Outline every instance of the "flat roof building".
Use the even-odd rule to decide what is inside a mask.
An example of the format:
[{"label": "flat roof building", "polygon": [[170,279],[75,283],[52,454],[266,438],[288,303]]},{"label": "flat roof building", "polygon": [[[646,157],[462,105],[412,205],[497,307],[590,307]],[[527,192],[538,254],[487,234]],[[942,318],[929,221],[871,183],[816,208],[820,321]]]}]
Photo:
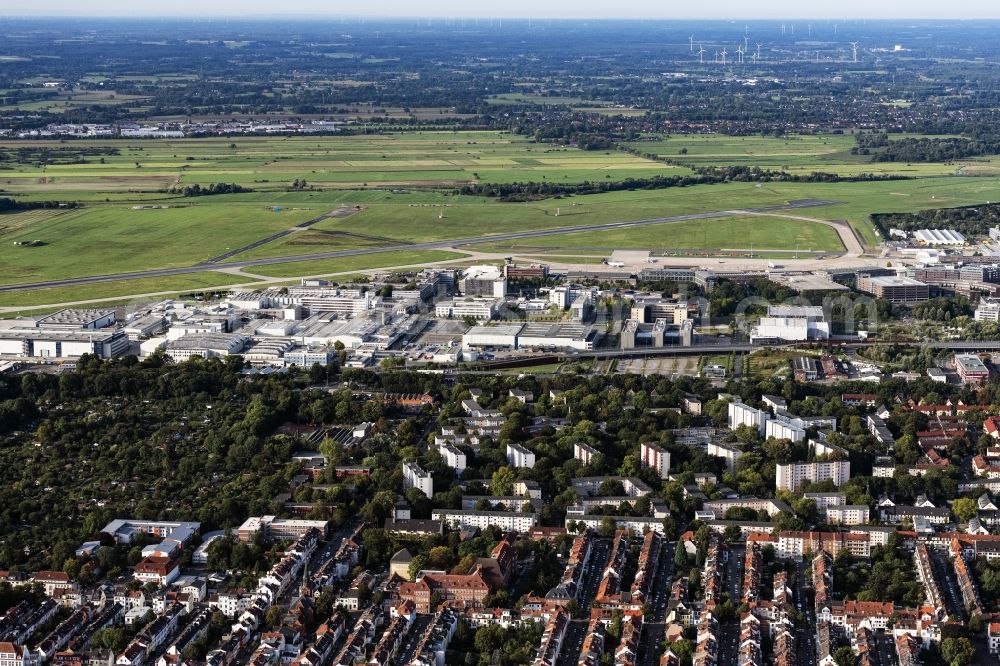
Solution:
[{"label": "flat roof building", "polygon": [[909,303],[925,301],[929,299],[929,285],[915,279],[903,276],[875,276],[865,273],[860,273],[857,278],[857,290],[868,293],[878,298],[882,298],[894,303]]},{"label": "flat roof building", "polygon": [[977,355],[971,354],[955,354],[955,361],[956,369],[964,384],[968,384],[979,385],[985,383],[989,377],[989,369]]}]

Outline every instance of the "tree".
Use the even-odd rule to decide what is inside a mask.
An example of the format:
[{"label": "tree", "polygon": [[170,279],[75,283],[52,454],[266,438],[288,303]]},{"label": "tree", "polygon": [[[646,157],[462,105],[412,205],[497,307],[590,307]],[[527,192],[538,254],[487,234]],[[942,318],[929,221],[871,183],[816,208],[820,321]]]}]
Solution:
[{"label": "tree", "polygon": [[975,658],[975,648],[969,639],[964,637],[956,638],[955,637],[942,640],[941,645],[941,653],[944,660],[951,666],[965,666],[972,663]]},{"label": "tree", "polygon": [[850,646],[843,646],[836,649],[832,654],[834,661],[837,666],[855,666],[857,662],[856,656]]},{"label": "tree", "polygon": [[497,469],[493,474],[491,480],[491,491],[494,496],[509,496],[513,494],[513,486],[516,476],[514,470],[508,466]]},{"label": "tree", "polygon": [[723,535],[724,540],[729,543],[739,542],[742,538],[742,532],[739,526],[735,525],[728,525],[725,529]]},{"label": "tree", "polygon": [[978,515],[978,506],[975,500],[966,497],[957,499],[952,504],[952,511],[958,520],[962,523],[966,523]]},{"label": "tree", "polygon": [[280,627],[283,619],[284,609],[279,605],[274,605],[269,608],[265,615],[265,625],[271,628],[275,628]]},{"label": "tree", "polygon": [[683,542],[678,542],[675,549],[674,560],[675,571],[681,571],[687,568],[689,565],[687,553],[685,548]]}]

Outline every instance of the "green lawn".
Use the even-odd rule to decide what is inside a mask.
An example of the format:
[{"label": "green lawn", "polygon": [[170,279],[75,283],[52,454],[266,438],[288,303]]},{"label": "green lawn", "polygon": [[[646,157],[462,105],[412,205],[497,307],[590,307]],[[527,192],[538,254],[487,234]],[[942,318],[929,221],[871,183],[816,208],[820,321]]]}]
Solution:
[{"label": "green lawn", "polygon": [[97,299],[114,299],[142,294],[162,292],[193,292],[218,288],[223,289],[231,285],[252,282],[253,278],[238,276],[220,272],[204,272],[169,277],[111,281],[81,286],[38,289],[21,292],[0,292],[0,307],[15,307],[54,304]]}]

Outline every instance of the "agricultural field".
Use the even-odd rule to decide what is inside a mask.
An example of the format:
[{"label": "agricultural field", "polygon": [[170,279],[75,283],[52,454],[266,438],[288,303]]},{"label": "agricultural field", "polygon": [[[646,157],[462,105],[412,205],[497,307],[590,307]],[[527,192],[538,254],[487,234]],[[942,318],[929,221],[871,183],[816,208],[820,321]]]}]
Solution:
[{"label": "agricultural field", "polygon": [[[0,190],[13,194],[99,200],[102,193],[161,193],[170,188],[223,182],[238,184],[262,192],[285,192],[296,179],[318,189],[339,189],[429,187],[452,187],[475,182],[548,181],[567,183],[688,172],[684,169],[614,151],[583,151],[574,147],[535,143],[528,138],[500,132],[427,132],[356,136],[215,138],[172,140],[114,140],[73,142],[72,147],[113,149],[116,154],[86,156],[82,163],[19,163],[5,162],[13,168],[0,171]],[[0,152],[15,156],[18,150],[66,147],[58,142],[0,142]]]},{"label": "agricultural field", "polygon": [[[855,142],[852,135],[792,135],[780,137],[709,135],[676,135],[665,138],[654,136],[653,140],[630,142],[628,146],[644,154],[652,154],[680,165],[694,167],[733,166],[753,166],[803,175],[818,171],[850,177],[865,173],[899,175],[913,178],[962,174],[962,169],[974,170],[992,164],[991,158],[972,158],[954,163],[874,163],[866,156],[850,154]],[[894,139],[911,135],[894,135]]]}]

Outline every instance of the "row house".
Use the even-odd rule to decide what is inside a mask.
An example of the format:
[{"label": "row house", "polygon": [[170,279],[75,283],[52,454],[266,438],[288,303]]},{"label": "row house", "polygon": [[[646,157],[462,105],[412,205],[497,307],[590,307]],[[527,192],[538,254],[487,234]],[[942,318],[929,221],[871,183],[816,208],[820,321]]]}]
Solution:
[{"label": "row house", "polygon": [[706,608],[701,613],[698,622],[695,647],[692,659],[692,666],[716,666],[718,660],[719,642],[719,624],[712,614],[710,610]]},{"label": "row house", "polygon": [[605,651],[605,642],[606,634],[604,624],[600,619],[592,619],[588,627],[587,633],[582,646],[580,657],[578,662],[579,666],[600,666],[602,656]]},{"label": "row house", "polygon": [[26,600],[10,608],[0,619],[0,641],[6,641],[18,644],[24,644],[31,635],[40,628],[50,622],[60,607],[56,602],[50,599],[46,599],[37,604]]},{"label": "row house", "polygon": [[377,629],[383,622],[383,613],[380,606],[376,605],[370,607],[358,618],[336,657],[332,663],[336,666],[352,666],[359,661],[366,660],[368,646],[375,637]]},{"label": "row house", "polygon": [[758,601],[760,596],[759,591],[761,580],[761,573],[763,565],[763,556],[760,547],[757,543],[749,543],[746,548],[744,562],[744,574],[742,588],[742,602],[748,604],[752,604]]},{"label": "row house", "polygon": [[880,663],[877,654],[877,648],[874,633],[868,627],[860,627],[853,637],[853,648],[857,657],[857,666],[875,666]]},{"label": "row house", "polygon": [[567,565],[559,584],[551,590],[546,596],[552,598],[576,599],[579,594],[584,573],[591,554],[591,546],[592,542],[588,533],[575,538],[570,551]]},{"label": "row house", "polygon": [[742,615],[740,622],[740,636],[738,654],[738,666],[762,666],[761,629],[761,622],[754,614],[749,612]]},{"label": "row house", "polygon": [[616,605],[621,603],[621,581],[629,554],[628,542],[630,533],[626,530],[619,530],[614,533],[611,552],[608,563],[605,568],[594,600],[596,604],[605,605]]},{"label": "row house", "polygon": [[662,548],[662,538],[657,532],[651,531],[645,535],[639,557],[636,573],[632,584],[631,595],[632,599],[640,603],[644,602],[651,590],[654,580]]},{"label": "row house", "polygon": [[706,555],[703,572],[704,599],[707,606],[714,606],[719,600],[723,591],[722,582],[722,569],[719,562],[720,556],[720,551],[724,547],[714,540],[709,546]]},{"label": "row house", "polygon": [[637,658],[638,647],[643,625],[643,616],[639,613],[626,615],[623,620],[621,638],[620,642],[614,653],[616,666],[635,666]]},{"label": "row house", "polygon": [[459,615],[447,607],[437,613],[419,640],[413,657],[406,666],[444,666],[446,649],[454,635],[459,623]]},{"label": "row house", "polygon": [[157,662],[157,666],[170,666],[180,661],[185,650],[206,635],[209,628],[212,614],[209,610],[202,610],[190,620],[184,628],[174,639],[163,655]]},{"label": "row house", "polygon": [[49,633],[38,645],[34,651],[40,661],[46,661],[52,658],[55,653],[67,645],[71,639],[83,631],[97,612],[93,607],[83,606],[76,610]]},{"label": "row house", "polygon": [[772,658],[775,666],[796,666],[797,662],[796,651],[796,640],[793,632],[787,626],[782,625],[778,630],[776,635],[772,642]]},{"label": "row house", "polygon": [[922,666],[921,651],[923,647],[921,643],[908,633],[903,633],[896,638],[895,643],[895,647],[897,656],[898,666]]},{"label": "row house", "polygon": [[930,554],[926,544],[921,542],[916,545],[915,556],[915,562],[918,578],[925,588],[926,598],[930,605],[935,609],[939,619],[944,620],[947,615],[943,594],[934,573]]},{"label": "row house", "polygon": [[405,637],[411,626],[412,615],[397,614],[383,633],[368,662],[369,666],[380,666],[391,663],[394,659]]},{"label": "row house", "polygon": [[566,612],[558,612],[546,625],[536,657],[533,662],[533,666],[555,666],[558,661],[566,631],[570,623],[570,618]]},{"label": "row house", "polygon": [[976,585],[965,558],[964,551],[957,539],[953,540],[950,549],[956,577],[962,597],[964,606],[970,615],[983,615],[983,608],[978,589]]},{"label": "row house", "polygon": [[825,550],[820,550],[818,554],[813,558],[812,567],[812,577],[814,590],[815,606],[818,615],[822,609],[828,608],[832,600],[831,596],[833,580],[833,559]]},{"label": "row house", "polygon": [[989,479],[1000,479],[1000,465],[989,461],[982,455],[976,455],[972,461],[972,471],[976,477],[983,477]]},{"label": "row house", "polygon": [[312,645],[304,651],[292,662],[297,666],[321,666],[329,662],[333,654],[335,646],[343,631],[344,623],[342,617],[338,615],[317,629],[316,638]]}]

